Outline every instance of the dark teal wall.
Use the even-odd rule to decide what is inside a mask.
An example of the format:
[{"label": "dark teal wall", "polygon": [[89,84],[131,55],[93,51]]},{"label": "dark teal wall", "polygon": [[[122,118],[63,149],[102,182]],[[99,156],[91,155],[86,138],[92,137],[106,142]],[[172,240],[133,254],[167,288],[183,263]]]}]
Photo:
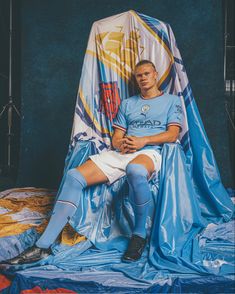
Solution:
[{"label": "dark teal wall", "polygon": [[227,130],[227,121],[224,106],[223,81],[223,17],[222,0],[180,0],[176,1],[168,0],[155,0],[141,1],[121,0],[117,1],[111,0],[96,1],[92,0],[43,0],[22,0],[21,19],[21,61],[22,69],[21,76],[22,122],[20,163],[18,179],[18,186],[28,186],[57,187],[61,177],[71,131],[77,90],[85,51],[92,23],[97,20],[132,9],[159,19],[169,23],[175,34],[204,124],[215,154],[225,185],[231,185],[231,175],[229,167],[229,152]]}]

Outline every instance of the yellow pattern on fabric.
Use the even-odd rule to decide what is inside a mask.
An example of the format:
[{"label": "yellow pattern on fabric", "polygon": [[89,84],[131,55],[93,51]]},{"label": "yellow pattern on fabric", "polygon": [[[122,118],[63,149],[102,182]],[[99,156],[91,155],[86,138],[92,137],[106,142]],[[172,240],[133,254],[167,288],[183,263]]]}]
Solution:
[{"label": "yellow pattern on fabric", "polygon": [[[0,215],[0,238],[9,236],[18,235],[33,227],[40,234],[42,234],[46,227],[50,218],[46,216],[51,210],[54,202],[55,194],[47,189],[27,188],[16,188],[8,191],[4,194],[4,198],[0,198],[0,207],[1,207],[9,211]],[[64,229],[61,234],[61,243],[72,246],[86,239],[85,237],[77,233],[70,225],[66,225]],[[22,220],[24,217],[23,212],[20,216],[20,212],[25,208],[37,212],[45,216],[41,224],[29,223],[25,224],[13,218],[14,214],[18,213]],[[16,198],[18,193],[25,193],[26,197],[22,198],[23,197]],[[27,196],[27,193],[33,193],[34,196]],[[44,195],[36,195],[40,193],[47,193]],[[14,193],[13,197],[10,196]],[[27,221],[31,221],[28,218]]]},{"label": "yellow pattern on fabric", "polygon": [[[112,64],[109,62],[105,60],[106,53],[101,59],[101,56],[94,52],[90,50],[88,50],[87,49],[86,54],[88,54],[94,57],[99,59],[102,62],[109,68],[110,68],[115,72],[127,82],[128,82],[129,78],[125,73],[121,72],[117,66],[115,65],[117,64]],[[113,58],[112,60],[114,63],[114,61],[118,64],[119,64],[116,59]]]},{"label": "yellow pattern on fabric", "polygon": [[32,225],[30,224],[21,224],[14,220],[8,215],[4,214],[6,215],[0,215],[0,238],[8,236],[17,235],[22,233],[32,227]]},{"label": "yellow pattern on fabric", "polygon": [[120,51],[122,46],[122,42],[124,35],[124,33],[118,32],[110,32],[108,36],[108,40],[105,44],[104,49],[105,47],[105,50],[112,52],[118,55]]},{"label": "yellow pattern on fabric", "polygon": [[[94,52],[89,50],[85,53],[91,54],[90,53],[97,58],[103,63],[110,68],[115,72],[122,78],[127,82],[129,80],[129,76],[124,67],[124,71],[123,68],[118,60],[119,59],[118,52],[114,51],[113,53],[112,50],[107,50],[107,52],[105,52],[105,42],[108,42],[104,40],[106,39],[100,37],[100,34],[98,34],[94,37],[96,38],[97,50],[97,54]],[[109,35],[113,32],[108,32],[106,35],[108,39],[109,37]],[[113,55],[116,56],[116,57],[111,56]]]},{"label": "yellow pattern on fabric", "polygon": [[63,230],[61,234],[61,242],[62,244],[72,246],[82,241],[86,240],[86,237],[79,234],[68,224],[67,224]]},{"label": "yellow pattern on fabric", "polygon": [[[143,51],[143,46],[140,46],[139,41],[141,37],[138,28],[130,32],[128,37],[125,42],[125,34],[122,32],[107,32],[96,35],[97,53],[97,58],[106,65],[117,73],[123,79],[127,82],[130,80],[133,70],[137,61],[138,56],[140,55],[139,48],[141,49],[141,54]],[[86,54],[87,53],[96,56],[96,55],[93,51],[87,50]]]},{"label": "yellow pattern on fabric", "polygon": [[41,224],[36,226],[35,229],[39,234],[42,234],[46,228],[46,226],[47,226],[49,221],[49,217],[47,218],[45,218]]},{"label": "yellow pattern on fabric", "polygon": [[[25,208],[29,209],[29,210],[37,212],[43,215],[48,213],[52,208],[54,200],[54,195],[48,195],[42,196],[36,195],[32,196],[23,198],[7,198],[0,199],[0,207],[9,210],[9,212],[0,215],[0,237],[4,237],[8,236],[15,235],[22,233],[32,227],[37,226],[36,224],[32,223],[22,223],[16,219],[13,218],[14,214],[19,213]],[[21,219],[24,220],[24,216],[22,213]],[[27,222],[31,220],[27,218]],[[36,189],[34,190],[36,194]],[[22,192],[22,189],[19,191]],[[30,190],[26,190],[27,192]],[[32,190],[29,191],[32,192]]]},{"label": "yellow pattern on fabric", "polygon": [[107,129],[102,127],[95,118],[87,103],[83,93],[81,89],[79,91],[79,96],[82,102],[85,109],[95,126],[99,131],[105,134],[109,134],[111,132]]},{"label": "yellow pattern on fabric", "polygon": [[[131,80],[133,71],[138,60],[144,49],[140,42],[141,37],[139,29],[135,28],[135,29],[131,31],[125,40],[125,35],[122,31],[123,27],[118,26],[116,27],[121,31],[103,32],[95,35],[96,47],[96,53],[91,50],[87,50],[86,54],[92,55],[94,57],[99,59],[100,61],[114,72],[115,72],[128,84]],[[137,17],[138,21],[142,23],[155,38],[166,51],[168,53],[170,61],[170,65],[164,73],[158,82],[159,87],[165,79],[169,74],[173,61],[173,57],[171,53],[166,45],[140,18],[133,12],[134,16]],[[101,132],[106,134],[111,132],[102,127],[94,117],[93,113],[90,108],[83,94],[81,88],[79,92],[82,102],[86,111],[93,122],[96,128]]]},{"label": "yellow pattern on fabric", "polygon": [[137,18],[140,23],[145,27],[164,48],[168,54],[170,61],[170,63],[167,69],[158,82],[158,88],[161,85],[169,74],[173,63],[174,63],[174,57],[171,52],[170,50],[161,38],[145,23],[138,15],[135,11],[132,10],[130,11],[133,16]]},{"label": "yellow pattern on fabric", "polygon": [[[123,79],[127,82],[130,80],[132,73],[139,56],[143,53],[144,47],[140,45],[139,40],[141,37],[139,30],[135,29],[129,33],[128,39],[124,43],[124,38],[125,36],[123,32],[104,32],[96,35],[97,53],[90,50],[86,50],[86,54],[90,54],[97,58],[107,66],[115,72]],[[158,83],[159,87],[164,81],[169,74],[173,63],[174,63],[174,58],[170,50],[164,42],[134,11],[131,11],[132,15],[137,18],[137,19],[154,37],[165,50],[169,57],[169,65],[167,69],[161,77]]]},{"label": "yellow pattern on fabric", "polygon": [[[65,245],[72,246],[82,241],[86,240],[86,237],[79,234],[68,224],[67,224],[62,231],[59,238],[60,238],[60,242]],[[38,233],[41,234],[42,234],[46,227],[48,223],[48,219],[45,219],[42,224],[38,226],[35,228]]]},{"label": "yellow pattern on fabric", "polygon": [[35,211],[41,213],[46,213],[50,210],[52,205],[54,201],[54,198],[50,196],[32,196],[34,197],[18,198],[14,198],[0,199],[0,207],[10,210],[9,214],[20,212],[23,208],[27,208],[33,211]]},{"label": "yellow pattern on fabric", "polygon": [[[122,31],[123,27],[121,25],[116,27],[121,31],[115,32],[116,31],[108,32],[103,32],[95,35],[96,45],[96,52],[89,50],[86,51],[86,54],[92,55],[94,57],[99,59],[100,61],[114,72],[116,72],[127,84],[132,80],[132,73],[135,67],[137,61],[140,54],[139,51],[143,52],[144,47],[140,45],[139,41],[141,37],[138,29],[132,30],[125,41],[125,35]],[[90,108],[83,94],[82,89],[79,90],[79,95],[86,111],[97,129],[102,133],[108,134],[112,137],[112,130],[108,130],[101,125],[95,118],[93,113]]]}]

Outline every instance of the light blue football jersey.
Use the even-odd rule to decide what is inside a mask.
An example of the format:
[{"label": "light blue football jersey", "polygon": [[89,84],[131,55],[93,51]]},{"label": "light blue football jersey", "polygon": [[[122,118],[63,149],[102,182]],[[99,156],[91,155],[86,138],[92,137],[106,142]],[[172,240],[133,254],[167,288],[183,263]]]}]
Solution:
[{"label": "light blue football jersey", "polygon": [[[155,135],[166,131],[168,126],[172,125],[176,125],[181,127],[183,119],[183,113],[181,100],[177,95],[163,94],[162,95],[149,99],[145,99],[140,96],[142,95],[133,96],[129,98],[122,101],[118,112],[116,117],[113,122],[113,127],[118,128],[125,131],[127,135],[139,137]],[[142,149],[154,149],[160,152],[162,145],[147,145]]]}]

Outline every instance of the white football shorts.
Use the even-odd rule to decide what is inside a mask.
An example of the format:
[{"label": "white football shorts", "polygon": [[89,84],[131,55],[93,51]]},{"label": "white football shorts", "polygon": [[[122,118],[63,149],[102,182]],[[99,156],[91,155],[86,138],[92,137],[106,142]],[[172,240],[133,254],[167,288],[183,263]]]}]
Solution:
[{"label": "white football shorts", "polygon": [[161,167],[161,155],[156,151],[152,149],[143,149],[145,150],[138,151],[134,153],[128,154],[122,154],[119,152],[111,150],[102,152],[102,153],[89,156],[89,157],[102,171],[107,177],[109,181],[109,184],[111,184],[122,177],[126,174],[126,168],[129,162],[133,160],[134,158],[140,154],[143,154],[149,156],[152,160],[154,164],[155,168],[155,172],[154,175],[158,173]]}]

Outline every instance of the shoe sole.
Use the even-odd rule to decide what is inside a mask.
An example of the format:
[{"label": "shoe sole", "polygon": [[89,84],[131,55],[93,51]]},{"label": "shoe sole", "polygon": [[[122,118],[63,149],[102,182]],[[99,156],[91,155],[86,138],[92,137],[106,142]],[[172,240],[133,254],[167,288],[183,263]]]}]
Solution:
[{"label": "shoe sole", "polygon": [[140,258],[136,259],[128,259],[122,258],[122,260],[121,258],[122,262],[127,263],[132,263],[140,260]]}]

